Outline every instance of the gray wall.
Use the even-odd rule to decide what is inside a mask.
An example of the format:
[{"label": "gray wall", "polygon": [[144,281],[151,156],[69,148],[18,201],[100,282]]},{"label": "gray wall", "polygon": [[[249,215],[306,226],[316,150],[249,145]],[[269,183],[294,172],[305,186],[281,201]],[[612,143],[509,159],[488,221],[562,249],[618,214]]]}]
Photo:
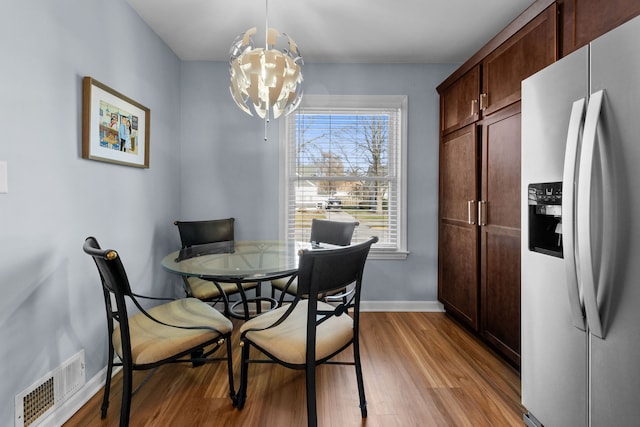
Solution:
[{"label": "gray wall", "polygon": [[[261,119],[248,116],[236,107],[231,98],[228,87],[229,76],[227,63],[197,62],[183,62],[181,75],[182,115],[182,157],[180,201],[185,219],[231,216],[236,218],[236,232],[240,238],[278,238],[278,173],[279,127],[276,120],[268,126],[268,142],[264,141],[264,125]],[[437,65],[399,64],[379,65],[311,64],[304,66],[305,94],[338,94],[409,95],[408,174],[408,248],[411,254],[403,261],[370,261],[367,266],[363,299],[367,301],[435,301],[437,297],[437,212],[438,160],[438,96],[434,88],[455,69],[455,65]]]},{"label": "gray wall", "polygon": [[[0,160],[8,161],[9,193],[0,196],[0,426],[13,425],[15,395],[81,349],[85,348],[87,380],[93,377],[106,363],[105,315],[96,268],[81,249],[85,237],[94,234],[103,245],[119,250],[134,286],[143,293],[153,286],[164,292],[169,283],[159,266],[160,257],[174,248],[172,221],[179,211],[178,203],[180,162],[177,148],[180,138],[180,61],[143,22],[123,0],[26,0],[4,4],[0,16],[0,115],[3,119],[0,144]],[[81,159],[81,79],[87,74],[151,108],[150,169],[146,170]]]},{"label": "gray wall", "polygon": [[[238,238],[275,238],[278,234],[278,123],[269,126],[269,142],[263,142],[263,122],[245,115],[233,103],[228,92],[227,63],[181,62],[137,16],[124,0],[24,0],[6,4],[0,16],[0,52],[3,58],[0,74],[0,115],[3,119],[0,159],[8,162],[9,194],[0,194],[0,368],[0,425],[13,425],[13,396],[81,349],[86,350],[86,379],[93,378],[106,363],[105,317],[96,269],[80,248],[86,236],[95,235],[104,246],[119,250],[133,285],[140,293],[175,294],[178,280],[160,270],[159,260],[178,245],[177,233],[171,223],[175,218],[190,219],[236,216]],[[408,194],[409,256],[406,261],[374,261],[367,266],[366,300],[432,301],[436,299],[437,128],[438,104],[435,87],[457,66],[453,65],[332,65],[310,64],[305,67],[306,94],[409,94],[409,189]],[[81,79],[86,74],[151,108],[150,169],[146,170],[81,159]]]}]

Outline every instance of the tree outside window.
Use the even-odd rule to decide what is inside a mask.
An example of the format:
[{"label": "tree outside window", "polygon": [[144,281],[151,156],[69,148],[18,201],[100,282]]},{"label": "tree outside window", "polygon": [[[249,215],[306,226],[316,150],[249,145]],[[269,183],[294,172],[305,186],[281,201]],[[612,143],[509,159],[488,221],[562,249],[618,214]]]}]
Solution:
[{"label": "tree outside window", "polygon": [[372,254],[406,254],[405,219],[405,193],[406,97],[319,97],[307,96],[298,110],[287,117],[284,122],[285,148],[284,165],[282,177],[286,193],[283,198],[284,222],[282,226],[287,239],[308,240],[312,218],[360,222],[354,235],[354,242],[362,241],[375,234],[381,239],[372,249]]}]

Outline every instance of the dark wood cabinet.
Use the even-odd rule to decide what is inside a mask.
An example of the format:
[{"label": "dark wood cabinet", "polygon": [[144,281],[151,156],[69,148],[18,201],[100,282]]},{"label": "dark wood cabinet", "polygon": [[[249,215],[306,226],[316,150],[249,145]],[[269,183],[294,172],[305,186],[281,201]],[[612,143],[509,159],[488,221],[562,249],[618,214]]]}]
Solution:
[{"label": "dark wood cabinet", "polygon": [[474,330],[478,331],[479,323],[479,272],[477,211],[478,189],[478,138],[475,124],[471,124],[442,138],[440,147],[439,230],[438,286],[440,299],[448,311],[453,312],[462,321]]},{"label": "dark wood cabinet", "polygon": [[482,62],[482,93],[480,97],[480,109],[485,117],[521,99],[521,81],[555,61],[557,57],[557,5],[552,5],[526,25],[513,36],[485,58]]},{"label": "dark wood cabinet", "polygon": [[482,187],[479,214],[481,240],[480,259],[480,311],[481,315],[480,334],[516,366],[520,364],[520,221],[520,177],[521,153],[520,134],[521,124],[520,105],[517,103],[492,116],[483,123],[482,146]]},{"label": "dark wood cabinet", "polygon": [[440,99],[441,115],[441,134],[446,134],[463,127],[478,120],[479,115],[480,71],[479,64],[470,70],[464,75],[441,93]]},{"label": "dark wood cabinet", "polygon": [[636,16],[640,15],[640,0],[558,0],[562,17],[561,25],[562,33],[562,55],[564,56],[585,45],[596,38]]},{"label": "dark wood cabinet", "polygon": [[522,80],[555,61],[558,53],[557,22],[557,6],[552,4],[542,10],[539,5],[530,13],[531,17],[507,38],[456,79],[445,83],[438,88],[441,96],[440,194],[439,245],[439,298],[446,310],[479,334],[515,366],[520,363],[520,85]]},{"label": "dark wood cabinet", "polygon": [[640,0],[537,0],[437,87],[440,97],[440,187],[438,285],[439,298],[446,310],[467,325],[515,366],[520,364],[520,335],[520,113],[521,81],[567,54],[632,18],[640,13]]},{"label": "dark wood cabinet", "polygon": [[472,124],[442,137],[440,149],[440,186],[439,255],[439,297],[446,310],[484,338],[515,366],[520,364],[520,130],[520,106],[519,102],[483,120],[481,125]]}]

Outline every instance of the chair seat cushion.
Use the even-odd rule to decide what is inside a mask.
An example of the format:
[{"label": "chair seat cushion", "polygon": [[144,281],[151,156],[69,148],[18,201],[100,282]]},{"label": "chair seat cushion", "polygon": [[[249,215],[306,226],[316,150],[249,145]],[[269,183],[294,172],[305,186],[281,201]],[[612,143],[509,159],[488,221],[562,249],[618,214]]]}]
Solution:
[{"label": "chair seat cushion", "polygon": [[[150,319],[141,312],[129,317],[132,353],[132,360],[135,365],[140,365],[158,362],[195,347],[218,336],[218,332],[205,329],[181,329],[160,324]],[[146,311],[156,319],[171,325],[182,326],[204,326],[214,328],[222,334],[228,334],[232,329],[232,323],[219,312],[207,304],[195,298],[186,298],[166,303],[152,308]],[[118,325],[113,332],[112,338],[115,351],[122,359],[122,345],[120,337],[120,329]]]},{"label": "chair seat cushion", "polygon": [[[213,282],[195,277],[189,277],[187,280],[191,289],[191,293],[193,297],[202,300],[208,300],[220,297],[220,292]],[[238,293],[238,289],[236,283],[229,283],[219,282],[220,287],[222,288],[226,295]],[[248,283],[243,283],[242,286],[244,290],[254,289],[258,286],[258,282],[250,282]]]},{"label": "chair seat cushion", "polygon": [[275,279],[271,281],[271,286],[276,289],[282,292],[286,287],[287,289],[287,293],[291,294],[296,295],[297,291],[297,278],[294,278],[288,288],[287,288],[287,284],[291,277],[284,277],[286,278]]},{"label": "chair seat cushion", "polygon": [[[287,289],[287,284],[291,277],[285,277],[287,278],[275,279],[271,281],[271,286],[283,293],[286,287],[286,294],[297,295],[298,281],[295,277]],[[320,300],[324,296],[330,296],[342,293],[346,291],[345,289],[339,289],[327,293],[326,295],[319,295]],[[309,297],[305,293],[304,298]]]},{"label": "chair seat cushion", "polygon": [[[308,300],[301,300],[290,315],[278,326],[264,330],[247,332],[246,338],[282,362],[293,364],[305,364],[306,350],[306,332]],[[347,313],[340,316],[333,316],[318,326],[316,341],[316,360],[324,359],[350,343],[353,338],[353,320]],[[241,333],[248,329],[268,327],[281,317],[289,306],[284,306],[254,318],[244,323],[241,328]],[[333,311],[336,307],[318,300],[318,310],[324,310]]]}]

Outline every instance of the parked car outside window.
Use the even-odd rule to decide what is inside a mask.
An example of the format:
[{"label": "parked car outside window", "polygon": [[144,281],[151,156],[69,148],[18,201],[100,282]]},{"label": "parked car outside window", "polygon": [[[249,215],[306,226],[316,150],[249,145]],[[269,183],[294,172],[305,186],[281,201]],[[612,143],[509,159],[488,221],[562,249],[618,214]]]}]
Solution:
[{"label": "parked car outside window", "polygon": [[334,198],[328,198],[326,202],[325,208],[328,209],[341,209],[342,207],[342,202],[340,199]]}]

